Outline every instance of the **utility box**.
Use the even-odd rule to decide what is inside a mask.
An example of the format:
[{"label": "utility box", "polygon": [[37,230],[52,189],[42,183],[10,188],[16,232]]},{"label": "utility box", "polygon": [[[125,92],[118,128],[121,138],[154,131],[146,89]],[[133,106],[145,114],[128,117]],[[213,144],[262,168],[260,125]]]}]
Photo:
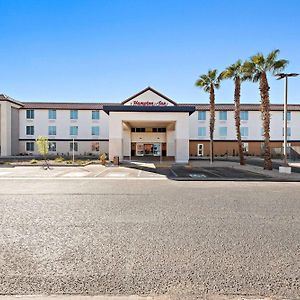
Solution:
[{"label": "utility box", "polygon": [[113,164],[116,166],[120,165],[119,164],[119,156],[114,156],[113,160]]}]

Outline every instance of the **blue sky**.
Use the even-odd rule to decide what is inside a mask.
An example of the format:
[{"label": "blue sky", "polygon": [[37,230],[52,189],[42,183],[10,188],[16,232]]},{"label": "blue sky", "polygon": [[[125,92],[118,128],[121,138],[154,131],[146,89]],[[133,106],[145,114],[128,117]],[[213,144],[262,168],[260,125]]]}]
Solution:
[{"label": "blue sky", "polygon": [[[273,0],[228,1],[146,0],[0,0],[1,17],[0,22],[0,93],[5,93],[21,101],[87,101],[119,102],[149,85],[179,102],[208,103],[208,95],[193,85],[199,76],[211,68],[221,70],[238,59],[246,59],[259,51],[266,53],[278,47],[281,51],[280,57],[290,60],[287,71],[300,72],[300,0],[281,1]],[[233,83],[225,80],[216,94],[216,102],[223,103],[233,102]],[[242,90],[242,102],[259,102],[258,84],[244,83]],[[280,103],[283,97],[283,82],[270,78],[271,102]],[[289,101],[293,103],[300,103],[300,77],[290,80]]]}]

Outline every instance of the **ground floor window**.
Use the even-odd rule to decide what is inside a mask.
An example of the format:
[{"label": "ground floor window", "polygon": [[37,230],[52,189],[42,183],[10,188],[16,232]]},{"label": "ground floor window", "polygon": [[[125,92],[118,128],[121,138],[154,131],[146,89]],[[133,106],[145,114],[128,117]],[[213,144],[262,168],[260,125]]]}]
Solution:
[{"label": "ground floor window", "polygon": [[32,151],[33,153],[34,149],[34,142],[26,142],[26,151]]},{"label": "ground floor window", "polygon": [[56,142],[49,142],[49,149],[48,147],[49,151],[50,152],[56,152]]},{"label": "ground floor window", "polygon": [[198,144],[197,147],[197,156],[201,156],[200,157],[204,156],[204,145],[202,144]]},{"label": "ground floor window", "polygon": [[94,152],[96,152],[94,151],[99,152],[100,148],[100,143],[98,142],[93,142],[92,145],[92,151]]},{"label": "ground floor window", "polygon": [[78,150],[78,142],[71,142],[70,145],[70,151],[73,151],[73,148],[76,153]]},{"label": "ground floor window", "polygon": [[243,152],[248,153],[249,151],[249,143],[242,143]]}]

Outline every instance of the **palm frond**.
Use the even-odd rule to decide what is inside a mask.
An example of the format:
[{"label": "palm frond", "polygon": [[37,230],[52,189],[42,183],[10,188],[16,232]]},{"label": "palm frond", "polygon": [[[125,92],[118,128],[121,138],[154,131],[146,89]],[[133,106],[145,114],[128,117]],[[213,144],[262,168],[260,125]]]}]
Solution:
[{"label": "palm frond", "polygon": [[278,56],[280,52],[280,50],[278,49],[276,49],[272,51],[267,55],[266,59],[266,63],[269,65],[272,65],[276,60],[276,59]]},{"label": "palm frond", "polygon": [[272,73],[275,74],[282,71],[282,69],[283,71],[288,64],[290,62],[287,60],[281,59],[283,60],[278,60],[273,63],[272,68]]},{"label": "palm frond", "polygon": [[262,53],[257,53],[257,54],[251,57],[250,60],[256,65],[262,67],[265,63],[265,59]]}]

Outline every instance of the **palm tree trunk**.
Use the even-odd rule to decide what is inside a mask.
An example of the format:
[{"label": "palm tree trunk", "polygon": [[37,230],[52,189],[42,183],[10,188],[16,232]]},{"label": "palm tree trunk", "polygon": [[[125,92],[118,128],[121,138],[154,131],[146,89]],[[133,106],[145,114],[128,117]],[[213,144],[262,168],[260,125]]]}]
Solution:
[{"label": "palm tree trunk", "polygon": [[267,77],[265,72],[263,72],[260,79],[260,84],[261,108],[263,125],[264,135],[264,169],[268,170],[272,170],[271,152],[270,145],[270,110],[269,91],[269,87]]},{"label": "palm tree trunk", "polygon": [[214,158],[214,152],[213,141],[215,122],[215,98],[214,87],[212,83],[210,86],[210,148],[211,162],[213,162]]},{"label": "palm tree trunk", "polygon": [[240,127],[240,95],[241,81],[239,77],[238,76],[235,80],[235,90],[234,94],[235,110],[235,119],[236,133],[238,144],[239,153],[240,165],[245,165],[245,162],[243,148],[241,136]]}]

